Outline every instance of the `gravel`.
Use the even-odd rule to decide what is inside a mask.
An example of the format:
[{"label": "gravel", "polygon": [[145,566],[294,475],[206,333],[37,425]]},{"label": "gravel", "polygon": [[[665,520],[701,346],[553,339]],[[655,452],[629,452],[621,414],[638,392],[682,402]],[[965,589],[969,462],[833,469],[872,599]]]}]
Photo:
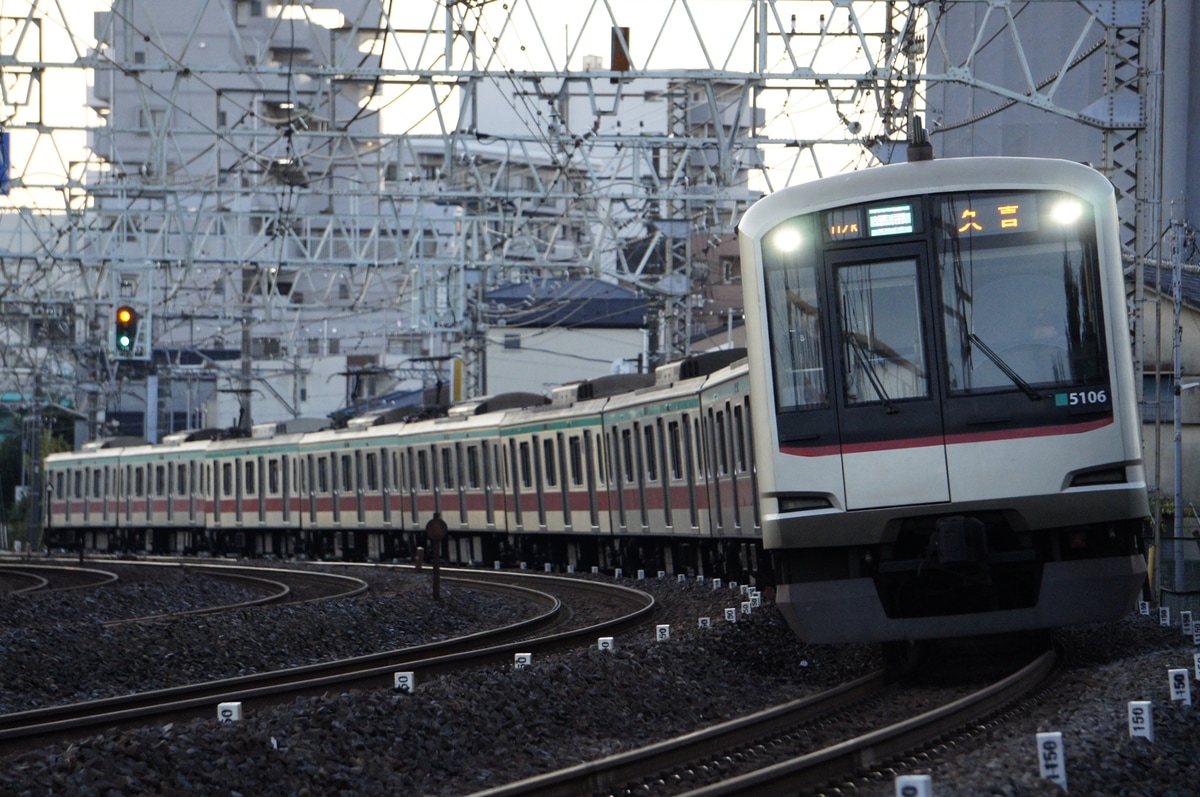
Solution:
[{"label": "gravel", "polygon": [[[0,795],[458,795],[647,744],[841,683],[881,665],[873,646],[814,646],[797,641],[770,604],[732,625],[724,621],[724,610],[741,601],[731,590],[653,580],[638,583],[660,601],[658,622],[671,625],[670,640],[658,643],[649,630],[616,637],[613,653],[587,648],[538,658],[526,671],[497,665],[426,680],[409,696],[388,690],[332,693],[253,713],[231,727],[209,719],[97,735],[72,744],[0,757]],[[156,607],[226,602],[229,585],[182,577],[43,596],[0,596],[0,712],[368,652],[513,621],[531,609],[481,592],[443,585],[443,604],[428,602],[428,582],[390,571],[373,577],[367,595],[299,607],[259,607],[214,617],[102,629],[96,619],[146,614],[146,599]],[[949,742],[928,761],[897,762],[895,773],[929,773],[937,795],[1036,795],[1062,792],[1037,776],[1036,732],[1062,731],[1071,794],[1191,794],[1200,777],[1200,737],[1195,710],[1169,701],[1167,668],[1192,668],[1192,641],[1148,618],[1133,615],[1118,622],[1060,633],[1069,664],[1050,689],[971,734]],[[1125,709],[1129,700],[1153,700],[1156,742],[1129,738]],[[840,793],[893,795],[892,774],[838,786]],[[708,616],[713,627],[701,630],[697,619]]]}]

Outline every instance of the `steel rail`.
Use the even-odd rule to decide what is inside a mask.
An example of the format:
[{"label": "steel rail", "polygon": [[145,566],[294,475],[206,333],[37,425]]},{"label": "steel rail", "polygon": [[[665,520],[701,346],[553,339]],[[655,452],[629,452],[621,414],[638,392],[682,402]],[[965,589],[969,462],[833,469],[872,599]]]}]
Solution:
[{"label": "steel rail", "polygon": [[733,795],[794,795],[800,789],[812,788],[834,780],[851,778],[856,774],[913,750],[930,745],[970,723],[998,711],[1043,684],[1055,669],[1057,655],[1052,650],[1044,653],[1022,669],[985,688],[938,708],[901,722],[790,760],[685,793],[687,797],[729,797]]}]

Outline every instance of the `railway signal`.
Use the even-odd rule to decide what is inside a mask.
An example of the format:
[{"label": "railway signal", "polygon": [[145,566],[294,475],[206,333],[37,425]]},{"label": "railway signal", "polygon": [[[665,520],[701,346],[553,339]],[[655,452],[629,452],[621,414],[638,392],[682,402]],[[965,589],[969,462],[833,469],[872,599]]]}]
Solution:
[{"label": "railway signal", "polygon": [[140,318],[139,312],[131,306],[123,305],[117,308],[114,320],[114,335],[115,351],[119,357],[130,357],[134,356],[136,348]]}]

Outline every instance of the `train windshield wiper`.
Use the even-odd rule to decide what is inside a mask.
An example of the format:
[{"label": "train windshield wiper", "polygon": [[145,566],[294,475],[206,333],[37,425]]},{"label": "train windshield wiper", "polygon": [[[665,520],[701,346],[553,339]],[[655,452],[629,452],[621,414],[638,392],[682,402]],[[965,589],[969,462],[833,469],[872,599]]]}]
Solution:
[{"label": "train windshield wiper", "polygon": [[975,333],[971,332],[968,339],[974,344],[1019,388],[1033,401],[1040,401],[1043,397],[1006,362]]},{"label": "train windshield wiper", "polygon": [[857,361],[867,376],[870,383],[877,396],[885,408],[886,414],[897,414],[899,410],[896,404],[892,401],[884,388],[875,366],[866,353],[862,341],[853,333],[846,331],[844,337],[850,345]]}]

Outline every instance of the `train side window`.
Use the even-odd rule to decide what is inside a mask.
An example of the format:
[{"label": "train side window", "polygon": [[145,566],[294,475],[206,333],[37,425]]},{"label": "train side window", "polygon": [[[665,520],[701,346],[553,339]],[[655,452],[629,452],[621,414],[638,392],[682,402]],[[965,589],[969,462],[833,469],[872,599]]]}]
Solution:
[{"label": "train side window", "polygon": [[733,407],[734,457],[736,472],[743,473],[747,471],[746,440],[744,419],[741,405]]},{"label": "train side window", "polygon": [[542,440],[543,446],[544,466],[545,470],[545,481],[547,486],[554,487],[557,482],[557,469],[555,463],[555,442],[553,438],[545,438]]},{"label": "train side window", "polygon": [[428,490],[430,485],[429,475],[428,452],[423,449],[417,451],[418,481],[419,490]]},{"label": "train side window", "polygon": [[583,484],[583,478],[582,474],[583,466],[583,455],[581,443],[579,436],[571,436],[568,440],[568,446],[570,477],[571,484],[577,486]]},{"label": "train side window", "polygon": [[278,495],[280,491],[280,462],[273,458],[268,461],[268,491],[270,495]]},{"label": "train side window", "polygon": [[329,460],[324,456],[317,457],[317,492],[325,494],[330,492],[329,472]]},{"label": "train side window", "polygon": [[166,492],[165,467],[162,463],[154,466],[154,495],[158,497],[164,496]]},{"label": "train side window", "polygon": [[644,442],[644,447],[645,469],[647,480],[653,482],[658,480],[657,453],[657,447],[655,439],[655,427],[650,424],[642,427]]},{"label": "train side window", "polygon": [[453,455],[452,449],[448,446],[440,448],[441,460],[441,468],[442,486],[447,489],[452,489],[455,487]]},{"label": "train side window", "polygon": [[349,454],[342,454],[339,463],[340,475],[341,491],[345,493],[353,490],[353,485],[351,457]]},{"label": "train side window", "polygon": [[146,474],[143,466],[134,467],[135,489],[133,494],[137,497],[144,497],[147,491],[146,486]]},{"label": "train side window", "polygon": [[223,496],[229,496],[233,494],[233,463],[226,462],[222,464],[222,473],[221,492]]},{"label": "train side window", "polygon": [[527,441],[522,441],[519,445],[519,455],[520,481],[522,487],[532,487],[532,471],[530,445]]},{"label": "train side window", "polygon": [[82,470],[76,469],[74,472],[74,480],[73,497],[78,498],[82,498],[82,489],[83,479],[82,481],[83,474]]},{"label": "train side window", "polygon": [[623,464],[623,471],[624,479],[627,484],[632,484],[635,480],[635,474],[633,448],[633,433],[631,429],[627,428],[620,431],[621,460]]},{"label": "train side window", "polygon": [[492,460],[495,469],[494,471],[495,487],[502,491],[506,489],[508,481],[508,476],[507,465],[501,453],[501,444],[493,443]]},{"label": "train side window", "polygon": [[373,492],[377,490],[379,486],[378,477],[378,454],[374,452],[368,452],[366,455],[366,490]]},{"label": "train side window", "polygon": [[475,445],[469,445],[466,450],[466,460],[467,486],[472,489],[477,489],[480,485],[480,477],[479,448]]},{"label": "train side window", "polygon": [[256,471],[255,462],[247,459],[244,463],[244,494],[248,496],[256,494]]},{"label": "train side window", "polygon": [[669,451],[671,479],[675,480],[681,480],[683,475],[682,466],[682,443],[680,425],[678,421],[669,421],[668,426]]},{"label": "train side window", "polygon": [[715,415],[715,425],[716,449],[718,472],[723,475],[729,473],[729,466],[727,444],[727,433],[725,419],[725,415],[723,411],[718,411]]},{"label": "train side window", "polygon": [[103,497],[106,491],[102,491],[102,471],[98,469],[92,471],[92,497]]}]

